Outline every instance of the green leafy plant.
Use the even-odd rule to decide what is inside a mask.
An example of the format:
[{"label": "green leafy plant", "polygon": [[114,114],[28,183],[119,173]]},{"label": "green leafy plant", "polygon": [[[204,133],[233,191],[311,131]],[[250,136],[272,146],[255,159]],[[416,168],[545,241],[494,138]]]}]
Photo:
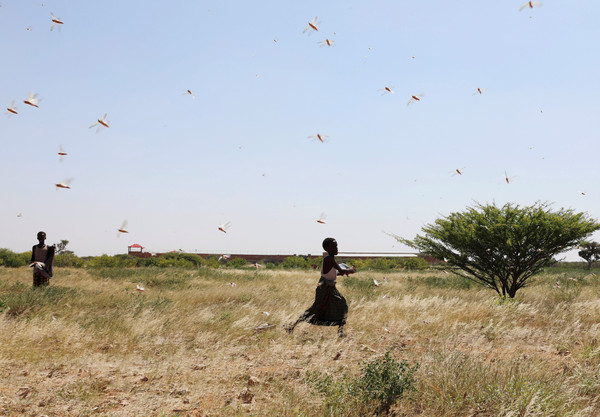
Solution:
[{"label": "green leafy plant", "polygon": [[71,267],[80,268],[84,266],[84,260],[76,256],[73,252],[65,251],[55,256],[54,266],[59,267]]},{"label": "green leafy plant", "polygon": [[404,269],[409,270],[422,270],[430,268],[428,263],[425,259],[418,257],[412,257],[414,258],[409,258],[405,259],[403,265]]},{"label": "green leafy plant", "polygon": [[234,258],[227,262],[227,267],[239,269],[245,267],[248,263],[245,259],[241,258]]},{"label": "green leafy plant", "polygon": [[310,269],[310,262],[306,258],[298,256],[291,256],[286,258],[280,263],[281,268],[288,269]]},{"label": "green leafy plant", "polygon": [[354,396],[360,398],[362,402],[373,405],[378,413],[387,413],[392,405],[407,391],[414,390],[414,375],[419,365],[411,366],[405,361],[398,362],[391,354],[389,349],[382,358],[378,358],[364,364],[361,376],[351,382],[350,393]]},{"label": "green leafy plant", "polygon": [[384,356],[364,363],[361,369],[361,375],[353,378],[345,374],[337,380],[330,375],[319,372],[312,372],[307,375],[307,381],[314,389],[325,397],[326,401],[325,405],[330,415],[350,415],[356,413],[363,415],[374,413],[376,415],[387,414],[392,406],[401,398],[404,393],[415,390],[415,381],[414,374],[418,368],[418,364],[413,366],[405,361],[398,362],[388,349]]},{"label": "green leafy plant", "polygon": [[0,249],[0,265],[7,267],[11,267],[15,268],[27,265],[31,255],[31,252],[20,254],[15,253],[8,249]]}]

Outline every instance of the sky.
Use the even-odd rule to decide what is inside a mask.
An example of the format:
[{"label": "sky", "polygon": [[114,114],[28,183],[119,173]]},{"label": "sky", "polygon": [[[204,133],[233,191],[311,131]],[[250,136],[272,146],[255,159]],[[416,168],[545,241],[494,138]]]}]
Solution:
[{"label": "sky", "polygon": [[[0,0],[1,104],[3,112],[14,99],[18,114],[0,117],[0,178],[4,187],[0,201],[0,246],[19,252],[30,250],[38,231],[45,230],[50,244],[65,239],[78,256],[126,253],[128,244],[139,243],[151,252],[260,253],[321,254],[321,241],[330,235],[338,240],[340,251],[385,252],[412,251],[382,231],[410,238],[435,219],[480,203],[533,205],[538,200],[600,218],[598,186],[600,55],[595,52],[600,33],[600,2],[544,1],[541,7],[519,11],[524,1],[263,1],[58,1]],[[22,103],[30,92],[39,94],[39,109]],[[88,128],[105,114],[110,127]],[[71,178],[70,189],[56,189],[55,184]],[[51,12],[64,23],[51,29]],[[61,163],[57,154],[60,144],[68,154]],[[304,28],[316,17],[318,31]],[[128,234],[116,232],[126,219]],[[326,135],[324,143],[309,137],[317,134]],[[230,221],[226,234],[217,228]],[[412,94],[422,96],[407,106]],[[318,43],[333,39],[332,47]],[[325,213],[325,225],[316,222]]]}]

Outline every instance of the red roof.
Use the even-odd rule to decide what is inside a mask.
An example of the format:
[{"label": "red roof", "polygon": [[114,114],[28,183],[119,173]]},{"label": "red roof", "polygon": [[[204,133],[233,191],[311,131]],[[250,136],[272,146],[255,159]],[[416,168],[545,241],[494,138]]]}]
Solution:
[{"label": "red roof", "polygon": [[142,248],[143,250],[143,246],[142,246],[138,244],[134,244],[127,247],[130,248]]}]

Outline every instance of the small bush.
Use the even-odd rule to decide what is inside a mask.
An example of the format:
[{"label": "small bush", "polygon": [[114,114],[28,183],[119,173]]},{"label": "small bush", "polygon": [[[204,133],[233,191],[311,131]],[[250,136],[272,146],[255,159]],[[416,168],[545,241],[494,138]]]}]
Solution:
[{"label": "small bush", "polygon": [[87,265],[93,268],[116,267],[120,267],[118,258],[112,257],[104,254],[101,256],[92,258],[88,261]]},{"label": "small bush", "polygon": [[162,268],[173,267],[191,268],[195,266],[193,263],[184,259],[171,258],[167,257],[162,257],[160,258],[159,258],[157,266]]},{"label": "small bush", "polygon": [[357,269],[362,270],[366,269],[382,271],[389,271],[402,268],[404,261],[402,258],[375,258],[373,259],[345,259],[341,261],[353,266]]},{"label": "small bush", "polygon": [[158,258],[156,257],[150,257],[148,258],[138,258],[137,262],[137,266],[140,267],[151,267],[158,266]]},{"label": "small bush", "polygon": [[357,269],[355,270],[363,270],[368,269],[368,261],[366,260],[361,259],[357,259],[355,260],[348,260],[348,263],[354,267]]},{"label": "small bush", "polygon": [[355,378],[344,375],[339,380],[318,371],[308,374],[307,381],[316,391],[325,396],[326,400],[326,407],[329,414],[338,415],[351,415],[355,413],[362,416],[372,413],[376,415],[387,414],[392,406],[399,400],[404,393],[415,390],[415,380],[414,375],[419,365],[411,366],[405,361],[399,362],[393,358],[389,349],[383,357],[365,363],[361,369],[361,375]]},{"label": "small bush", "polygon": [[280,267],[284,269],[309,269],[311,266],[311,264],[306,258],[298,256],[291,256],[287,257],[281,262]]},{"label": "small bush", "polygon": [[370,260],[370,269],[376,270],[387,271],[400,268],[402,267],[404,263],[402,259],[398,258],[381,258],[377,259]]},{"label": "small bush", "polygon": [[234,258],[227,262],[227,267],[239,269],[244,267],[246,266],[248,262],[245,259],[241,258]]},{"label": "small bush", "polygon": [[398,362],[392,356],[390,351],[388,350],[383,357],[366,363],[362,368],[362,375],[353,381],[351,387],[351,393],[362,400],[362,402],[372,404],[378,412],[387,413],[392,405],[402,396],[404,392],[414,390],[414,374],[418,368],[418,365],[411,367],[406,361]]},{"label": "small bush", "polygon": [[0,265],[7,267],[17,267],[26,266],[29,262],[31,256],[31,252],[20,254],[15,253],[8,249],[0,249]]},{"label": "small bush", "polygon": [[191,253],[180,253],[178,257],[179,261],[180,260],[186,261],[192,264],[196,267],[201,266],[203,262],[203,259],[199,256],[195,254]]},{"label": "small bush", "polygon": [[406,259],[402,258],[384,258],[362,259],[354,259],[348,258],[346,259],[340,259],[339,262],[343,262],[353,266],[358,270],[368,270],[366,269],[381,271],[386,271],[397,270],[403,268]]},{"label": "small bush", "polygon": [[56,267],[71,267],[80,268],[84,266],[84,260],[78,257],[72,252],[64,252],[55,256],[54,265]]},{"label": "small bush", "polygon": [[220,267],[221,266],[218,260],[218,258],[213,257],[209,257],[202,260],[202,266],[208,268],[216,269]]},{"label": "small bush", "polygon": [[404,269],[409,270],[422,270],[427,269],[429,268],[429,264],[425,259],[417,257],[412,257],[414,258],[409,258],[405,259],[403,265]]}]

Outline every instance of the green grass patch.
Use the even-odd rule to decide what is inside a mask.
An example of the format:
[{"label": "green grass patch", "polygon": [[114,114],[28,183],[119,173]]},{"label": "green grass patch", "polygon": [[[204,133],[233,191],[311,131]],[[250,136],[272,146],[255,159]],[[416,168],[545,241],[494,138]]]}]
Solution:
[{"label": "green grass patch", "polygon": [[343,278],[342,283],[343,286],[349,289],[361,291],[371,290],[375,288],[375,284],[371,278],[366,279],[362,279],[358,277],[354,276],[350,276]]},{"label": "green grass patch", "polygon": [[149,276],[154,276],[164,272],[164,270],[160,270],[153,268],[145,268],[141,269],[135,268],[108,267],[106,268],[88,268],[87,271],[89,275],[93,277],[118,281],[130,280],[139,281]]},{"label": "green grass patch", "polygon": [[433,288],[446,289],[455,289],[468,290],[477,284],[470,280],[462,276],[454,275],[449,275],[447,276],[427,276],[411,278],[408,278],[409,283],[410,281],[415,280],[417,284],[421,284],[431,289]]},{"label": "green grass patch", "polygon": [[8,317],[30,317],[36,314],[43,309],[49,306],[56,306],[63,303],[67,300],[71,300],[78,293],[77,289],[69,287],[53,286],[33,288],[27,286],[21,283],[17,283],[12,286],[10,291],[0,297],[0,312],[4,312]]}]

